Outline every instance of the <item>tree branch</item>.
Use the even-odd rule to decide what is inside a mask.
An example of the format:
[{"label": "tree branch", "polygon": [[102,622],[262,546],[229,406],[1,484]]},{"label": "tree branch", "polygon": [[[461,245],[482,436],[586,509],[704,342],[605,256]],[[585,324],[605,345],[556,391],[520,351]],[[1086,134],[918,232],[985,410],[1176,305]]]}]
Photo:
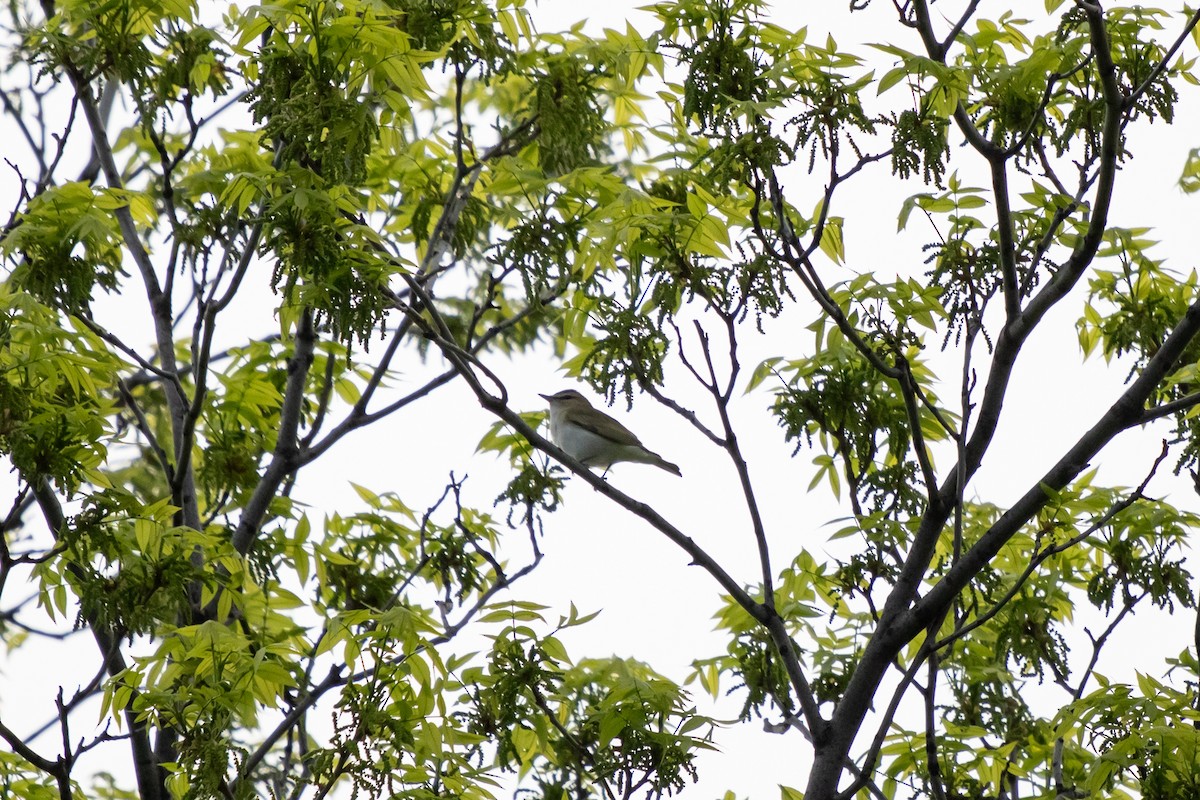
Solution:
[{"label": "tree branch", "polygon": [[984,567],[999,550],[1049,499],[1047,491],[1058,491],[1066,487],[1117,434],[1142,423],[1144,404],[1173,366],[1183,351],[1200,331],[1200,301],[1192,305],[1141,374],[1064,456],[1000,518],[924,597],[917,601],[903,619],[897,621],[896,631],[900,636],[922,628],[920,620],[926,621],[962,590],[975,574]]},{"label": "tree branch", "polygon": [[288,359],[288,372],[274,453],[271,462],[256,486],[242,513],[232,539],[233,548],[243,555],[247,554],[259,533],[264,518],[281,484],[299,463],[299,442],[298,431],[307,394],[307,379],[314,357],[315,337],[311,308],[301,312],[294,339],[292,356]]},{"label": "tree branch", "polygon": [[14,753],[24,759],[35,768],[52,776],[57,777],[60,773],[60,762],[53,761],[42,756],[26,744],[24,740],[0,721],[0,738],[4,739],[12,749]]},{"label": "tree branch", "polygon": [[1124,101],[1126,109],[1131,109],[1136,102],[1161,75],[1167,68],[1170,61],[1200,22],[1200,7],[1191,13],[1191,15],[1179,35],[1166,52],[1163,57],[1143,82],[1131,91]]},{"label": "tree branch", "polygon": [[999,244],[999,252],[1006,316],[1008,320],[1016,319],[1020,311],[1020,299],[1018,282],[1012,212],[1009,195],[1005,153],[998,153],[989,158],[993,190],[997,208],[997,225]]},{"label": "tree branch", "polygon": [[[162,776],[151,745],[149,733],[145,722],[136,709],[139,693],[134,689],[124,710],[125,721],[129,731],[135,773],[141,800],[165,800]],[[30,482],[47,525],[56,540],[65,532],[67,523],[58,499],[43,476]],[[109,675],[115,677],[128,667],[119,648],[119,637],[112,635],[89,618],[89,626],[105,663]],[[78,566],[70,565],[72,571],[78,572]]]},{"label": "tree branch", "polygon": [[1120,513],[1145,497],[1146,488],[1169,453],[1168,443],[1164,441],[1162,450],[1143,481],[1133,492],[1111,507],[1083,531],[1058,545],[1053,545],[1036,552],[1029,563],[1010,588],[990,609],[935,643],[932,649],[936,651],[949,646],[984,624],[1005,608],[1040,565],[1050,558],[1071,549],[1092,536]]}]

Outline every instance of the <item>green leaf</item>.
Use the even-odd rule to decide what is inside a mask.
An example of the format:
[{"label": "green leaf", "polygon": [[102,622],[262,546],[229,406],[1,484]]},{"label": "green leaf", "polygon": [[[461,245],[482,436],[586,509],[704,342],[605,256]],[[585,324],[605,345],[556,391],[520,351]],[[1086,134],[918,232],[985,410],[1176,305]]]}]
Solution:
[{"label": "green leaf", "polygon": [[771,357],[761,362],[752,373],[747,385],[744,393],[748,394],[758,387],[769,377],[776,373],[776,365],[780,363],[783,359],[780,357]]},{"label": "green leaf", "polygon": [[845,255],[842,234],[842,217],[828,217],[824,226],[820,242],[820,249],[832,260],[838,264],[844,263]]}]

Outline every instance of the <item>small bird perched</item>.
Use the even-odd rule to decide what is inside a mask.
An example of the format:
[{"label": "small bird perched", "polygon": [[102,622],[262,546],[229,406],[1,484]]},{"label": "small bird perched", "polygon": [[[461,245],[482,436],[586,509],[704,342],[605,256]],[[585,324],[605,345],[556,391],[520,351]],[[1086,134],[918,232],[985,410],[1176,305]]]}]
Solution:
[{"label": "small bird perched", "polygon": [[631,462],[651,464],[678,476],[682,475],[679,467],[646,448],[634,434],[614,418],[594,408],[580,392],[568,388],[551,395],[539,395],[549,402],[551,437],[559,447],[586,466],[607,469],[617,462]]}]

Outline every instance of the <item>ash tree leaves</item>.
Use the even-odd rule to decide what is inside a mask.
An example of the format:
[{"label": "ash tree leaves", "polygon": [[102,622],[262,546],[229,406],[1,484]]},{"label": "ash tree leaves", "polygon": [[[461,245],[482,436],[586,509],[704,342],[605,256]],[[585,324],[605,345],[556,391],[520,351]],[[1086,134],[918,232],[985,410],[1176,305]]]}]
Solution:
[{"label": "ash tree leaves", "polygon": [[[1081,462],[1063,461],[1012,510],[970,500],[972,478],[993,441],[1010,368],[1049,307],[1091,280],[1092,304],[1079,329],[1087,347],[1136,356],[1133,378],[1154,370],[1154,388],[1138,389],[1126,426],[1193,409],[1190,343],[1160,355],[1169,335],[1195,330],[1191,284],[1145,257],[1145,233],[1106,227],[1110,180],[1138,147],[1128,127],[1137,119],[1171,120],[1191,58],[1167,49],[1196,20],[1173,14],[1172,36],[1151,36],[1159,11],[1077,5],[1034,21],[1012,15],[938,22],[922,2],[898,10],[916,36],[874,48],[896,62],[877,77],[847,48],[774,27],[756,3],[662,5],[664,49],[680,57],[679,80],[665,90],[680,109],[664,175],[649,188],[681,224],[653,227],[636,216],[638,237],[615,240],[628,268],[607,274],[578,304],[592,319],[595,338],[580,337],[569,368],[611,398],[640,386],[672,408],[671,367],[692,375],[713,397],[712,413],[728,426],[727,387],[739,382],[738,347],[754,335],[739,324],[753,311],[804,317],[813,339],[754,368],[748,387],[769,390],[781,435],[813,461],[810,488],[827,487],[851,516],[839,537],[854,540],[854,552],[818,569],[768,571],[719,623],[732,642],[726,655],[698,660],[697,679],[709,692],[728,685],[747,699],[744,714],[776,715],[811,732],[819,747],[808,793],[822,798],[910,781],[931,795],[999,793],[1007,783],[1060,773],[1068,751],[1072,785],[1083,785],[1087,760],[1111,757],[1110,741],[1053,747],[1051,716],[1023,700],[1026,682],[1055,682],[1073,703],[1095,676],[1072,671],[1072,618],[1076,602],[1090,603],[1119,622],[1140,605],[1191,607],[1176,535],[1155,538],[1157,514],[1182,514],[1136,488],[1091,488]],[[846,277],[836,266],[855,268],[852,214],[836,204],[840,185],[880,162],[916,185],[898,215],[901,230],[929,230],[933,238],[893,275],[859,264],[860,277]],[[924,696],[931,727],[907,729],[887,712],[877,735],[861,726],[886,668],[867,666],[883,653],[897,660],[895,679]],[[775,301],[757,306],[720,279],[727,268],[745,280],[767,274]],[[803,603],[784,604],[768,585],[778,581],[822,586]],[[738,461],[737,445],[688,407],[684,416]],[[720,219],[721,234],[692,240],[686,214]],[[1187,464],[1192,433],[1181,426],[1171,449]],[[712,357],[714,340],[734,355],[728,373]],[[945,373],[939,349],[963,360],[960,375]],[[795,642],[792,648],[770,627],[773,613]],[[815,300],[818,310],[797,312],[795,297]],[[877,737],[852,756],[852,741]],[[821,178],[806,184],[794,176],[805,171]],[[1128,265],[1110,273],[1111,258]]]},{"label": "ash tree leaves", "polygon": [[[0,243],[5,261],[0,326],[0,451],[14,469],[17,490],[4,520],[0,567],[5,646],[30,645],[47,623],[90,630],[99,648],[78,696],[45,710],[83,729],[82,701],[100,694],[104,722],[55,761],[7,734],[0,779],[26,796],[67,796],[74,781],[96,793],[147,798],[326,794],[495,796],[501,783],[619,788],[631,795],[674,793],[690,782],[711,727],[682,689],[635,660],[572,663],[556,632],[587,619],[575,613],[554,627],[519,597],[520,580],[540,565],[546,514],[559,502],[562,480],[528,458],[496,509],[450,469],[444,492],[426,498],[400,475],[336,509],[315,509],[300,472],[366,426],[407,414],[457,377],[430,343],[448,333],[459,357],[518,356],[562,332],[561,303],[610,265],[602,247],[580,247],[613,228],[627,184],[608,167],[618,141],[643,136],[636,82],[662,61],[636,33],[604,40],[536,31],[525,8],[469,2],[291,3],[247,7],[203,24],[193,3],[70,3],[8,8],[5,106],[33,150],[19,166],[20,197]],[[97,751],[126,755],[130,769],[92,786],[78,765]],[[513,646],[537,663],[537,694],[507,694],[522,665]],[[476,715],[484,705],[521,739],[512,750]],[[77,181],[64,172],[70,148],[98,156]],[[31,578],[41,606],[12,599],[22,582],[9,575]],[[457,640],[467,630],[495,640],[476,654]],[[51,100],[73,110],[66,122],[41,112]]]},{"label": "ash tree leaves", "polygon": [[0,399],[4,403],[0,428],[0,448],[16,469],[42,477],[73,493],[84,481],[106,484],[100,469],[108,454],[106,442],[113,428],[109,418],[117,411],[115,399],[102,393],[125,364],[92,332],[75,319],[64,319],[30,294],[6,286],[0,290]]},{"label": "ash tree leaves", "polygon": [[111,212],[113,208],[133,202],[138,217],[144,221],[153,216],[149,203],[141,197],[111,190],[98,192],[83,183],[73,182],[50,190],[34,199],[16,227],[4,242],[4,253],[10,257],[19,255],[22,262],[11,278],[13,283],[46,305],[72,313],[88,311],[97,290],[111,291],[117,288],[123,275],[119,255],[120,234]]},{"label": "ash tree leaves", "polygon": [[553,178],[581,167],[596,165],[599,158],[607,125],[596,84],[601,80],[604,70],[603,64],[590,65],[585,52],[576,51],[547,59],[544,72],[533,77],[534,96],[530,112],[536,117],[539,131],[546,137],[539,147],[539,164],[547,177]]},{"label": "ash tree leaves", "polygon": [[[271,282],[299,307],[316,307],[316,324],[328,321],[339,340],[364,343],[380,325],[387,307],[384,295],[390,273],[385,262],[370,256],[369,244],[345,216],[352,206],[338,200],[344,188],[364,183],[367,177],[367,159],[379,135],[375,109],[382,95],[397,94],[409,103],[419,102],[428,91],[420,68],[433,54],[414,53],[407,36],[371,9],[359,14],[333,5],[264,12],[266,44],[253,68],[259,79],[248,97],[255,122],[261,125],[265,145],[274,150],[279,169],[263,211],[268,221],[266,243],[280,254]],[[373,93],[366,84],[371,78],[389,89]],[[390,49],[387,59],[378,53]]]},{"label": "ash tree leaves", "polygon": [[945,160],[949,147],[947,139],[948,124],[946,120],[907,108],[897,115],[894,123],[895,133],[892,151],[892,166],[894,173],[902,178],[907,178],[919,172],[926,183],[941,184],[945,171]]},{"label": "ash tree leaves", "polygon": [[[1178,275],[1148,253],[1156,243],[1147,237],[1148,229],[1112,228],[1099,254],[1116,262],[1115,269],[1100,269],[1090,281],[1088,302],[1077,325],[1080,344],[1087,355],[1099,348],[1107,361],[1124,355],[1131,363],[1129,378],[1139,375],[1168,336],[1175,320],[1195,301],[1197,277],[1194,269],[1186,276]],[[1178,366],[1154,398],[1159,405],[1184,400],[1184,406],[1172,415],[1176,434],[1185,444],[1176,469],[1190,468],[1197,464],[1196,419],[1185,399],[1195,391],[1194,382],[1200,350],[1193,342],[1181,358]]]},{"label": "ash tree leaves", "polygon": [[1200,188],[1200,148],[1190,151],[1186,160],[1179,182],[1181,187],[1185,192],[1194,193]]},{"label": "ash tree leaves", "polygon": [[[87,629],[97,645],[79,694],[44,709],[63,737],[31,737],[4,718],[0,780],[23,796],[253,797],[414,796],[664,797],[690,791],[723,732],[692,694],[728,699],[734,716],[795,738],[805,798],[1065,794],[1176,796],[1196,786],[1192,640],[1127,683],[1105,678],[1115,631],[1139,614],[1196,612],[1184,550],[1200,519],[1163,482],[1197,467],[1195,272],[1153,250],[1152,219],[1116,219],[1124,172],[1193,101],[1195,13],[1053,1],[1020,13],[965,4],[959,18],[923,1],[895,5],[893,25],[861,47],[861,2],[847,11],[850,28],[819,35],[752,0],[670,0],[650,7],[644,29],[539,31],[532,7],[463,0],[288,2],[231,9],[217,20],[190,2],[10,5],[3,110],[19,130],[14,209],[0,237],[0,450],[15,475],[0,551],[0,629],[7,647],[45,646],[42,624]],[[549,565],[541,550],[577,478],[670,540],[713,579],[718,645],[697,651],[685,686],[630,655],[568,653],[564,631],[591,618],[524,600],[522,579]],[[598,475],[559,469],[498,360],[551,357],[610,401],[662,403],[730,477],[716,503],[744,508],[735,540],[751,550],[736,571],[702,548],[707,536]],[[1081,308],[1073,336],[1128,377],[1119,400],[1045,470],[1000,502],[984,472],[1000,437],[1025,437],[1003,409],[1012,379],[1059,306]],[[479,451],[512,471],[494,487],[443,452],[414,452],[405,433],[430,425],[445,386],[458,382],[479,400]],[[306,470],[386,419],[402,431],[387,475],[350,475],[352,499],[327,508]],[[1169,417],[1167,441],[1129,486],[1102,486],[1096,472],[1116,436],[1155,438]],[[762,471],[743,431],[758,413],[794,461]],[[908,197],[876,220],[846,198],[874,180]],[[131,777],[88,781],[80,765],[101,752],[129,760]],[[826,530],[806,505],[820,492],[839,503],[839,518]],[[82,741],[87,697],[99,695],[104,722]],[[19,601],[10,575],[32,579],[39,605]],[[1196,153],[1181,156],[1181,187],[1194,189]],[[871,261],[875,238],[889,241],[885,264]],[[1080,631],[1085,606],[1106,626]]]}]

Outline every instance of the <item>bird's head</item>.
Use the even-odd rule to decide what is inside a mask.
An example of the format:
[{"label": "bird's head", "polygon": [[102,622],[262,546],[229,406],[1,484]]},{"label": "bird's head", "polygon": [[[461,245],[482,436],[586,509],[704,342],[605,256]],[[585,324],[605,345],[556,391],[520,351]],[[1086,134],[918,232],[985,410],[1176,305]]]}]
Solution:
[{"label": "bird's head", "polygon": [[551,407],[556,407],[564,409],[579,408],[591,408],[591,404],[579,391],[572,389],[566,389],[550,395],[542,394],[539,395],[550,403]]}]

